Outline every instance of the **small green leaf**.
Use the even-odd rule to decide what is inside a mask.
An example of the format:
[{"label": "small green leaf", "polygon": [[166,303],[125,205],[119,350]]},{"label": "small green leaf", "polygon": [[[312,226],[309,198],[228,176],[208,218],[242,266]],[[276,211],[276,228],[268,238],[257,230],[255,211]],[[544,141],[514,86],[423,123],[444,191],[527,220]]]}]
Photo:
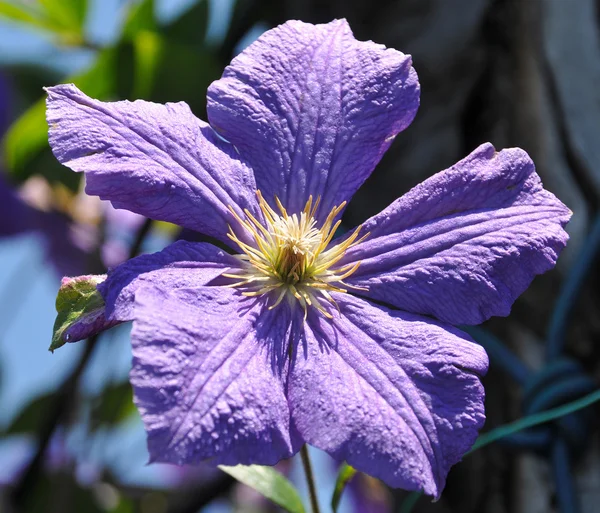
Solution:
[{"label": "small green leaf", "polygon": [[272,467],[254,465],[246,466],[242,465],[232,466],[225,466],[221,465],[219,468],[239,481],[255,490],[290,513],[305,513],[304,507],[297,491],[290,481],[279,472]]},{"label": "small green leaf", "polygon": [[67,343],[65,331],[77,322],[91,324],[104,312],[104,301],[96,286],[106,279],[106,275],[91,275],[72,278],[64,278],[58,293],[56,301],[57,318],[54,324],[52,342],[49,349],[51,352]]},{"label": "small green leaf", "polygon": [[357,472],[354,468],[349,465],[344,463],[340,468],[336,481],[334,491],[331,502],[331,506],[334,513],[336,513],[341,499],[342,494],[346,486],[350,480],[354,477]]}]

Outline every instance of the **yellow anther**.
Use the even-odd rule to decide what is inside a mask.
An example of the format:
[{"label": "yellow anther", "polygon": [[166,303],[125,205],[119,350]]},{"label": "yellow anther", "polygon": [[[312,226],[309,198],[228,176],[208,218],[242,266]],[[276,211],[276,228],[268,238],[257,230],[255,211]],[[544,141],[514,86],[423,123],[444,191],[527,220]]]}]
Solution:
[{"label": "yellow anther", "polygon": [[343,280],[350,276],[358,269],[360,262],[336,267],[347,250],[363,241],[369,234],[358,238],[360,227],[340,243],[330,246],[341,221],[336,219],[345,207],[345,202],[333,208],[319,229],[315,216],[321,199],[309,196],[304,208],[300,213],[289,214],[279,199],[274,197],[279,213],[268,205],[259,190],[257,196],[263,220],[259,220],[248,210],[244,210],[245,220],[230,206],[233,217],[250,238],[242,242],[230,225],[228,237],[237,244],[244,254],[238,255],[243,270],[233,273],[227,273],[222,275],[236,281],[228,286],[244,288],[243,295],[254,297],[274,292],[274,300],[268,309],[276,308],[286,297],[292,302],[297,301],[303,309],[305,319],[308,313],[308,307],[312,306],[328,318],[332,317],[321,301],[329,302],[339,309],[330,292],[346,293],[348,288],[363,290],[363,288],[346,284]]}]

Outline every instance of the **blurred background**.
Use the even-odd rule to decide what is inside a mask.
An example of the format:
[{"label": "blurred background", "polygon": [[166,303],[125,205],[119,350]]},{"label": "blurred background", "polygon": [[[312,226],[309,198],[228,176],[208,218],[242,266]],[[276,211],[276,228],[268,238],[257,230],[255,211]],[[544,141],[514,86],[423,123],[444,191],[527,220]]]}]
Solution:
[{"label": "blurred background", "polygon": [[[0,402],[0,512],[167,513],[278,511],[253,492],[210,466],[191,468],[148,464],[144,434],[127,379],[131,356],[126,325],[104,333],[96,343],[71,344],[51,355],[48,351],[55,314],[54,302],[61,277],[101,272],[140,252],[157,251],[177,237],[193,237],[168,224],[152,222],[85,195],[81,177],[56,163],[48,147],[42,86],[74,81],[87,95],[106,100],[141,98],[158,102],[185,101],[205,120],[205,90],[234,56],[266,30],[291,18],[318,23],[345,16],[358,39],[370,39],[411,54],[422,85],[421,107],[413,124],[398,137],[370,179],[357,193],[343,219],[347,228],[362,222],[428,176],[455,163],[482,142],[491,141],[496,147],[521,146],[531,154],[545,185],[573,209],[569,244],[554,271],[537,279],[506,319],[495,319],[470,332],[490,353],[491,369],[486,378],[488,429],[576,399],[596,389],[600,368],[598,275],[600,166],[600,38],[597,0],[25,0],[0,2]],[[383,513],[397,511],[478,513],[527,512],[596,512],[600,503],[600,453],[597,410],[590,408],[541,427],[523,431],[469,456],[452,470],[442,499],[437,503],[389,489],[372,479],[357,475],[343,497],[339,511]],[[312,450],[324,512],[333,488],[338,463]],[[280,467],[305,494],[299,463],[283,462]]]}]

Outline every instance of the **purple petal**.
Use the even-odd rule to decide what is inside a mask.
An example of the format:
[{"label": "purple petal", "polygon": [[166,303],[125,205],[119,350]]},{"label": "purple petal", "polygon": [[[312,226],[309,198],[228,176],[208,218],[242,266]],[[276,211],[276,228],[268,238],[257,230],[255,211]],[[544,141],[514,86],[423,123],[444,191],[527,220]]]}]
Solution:
[{"label": "purple petal", "polygon": [[238,268],[238,261],[232,256],[220,249],[208,243],[192,243],[184,241],[177,241],[158,253],[143,255],[130,260],[109,271],[107,280],[98,286],[106,304],[106,316],[108,320],[128,321],[134,318],[136,292],[140,287],[150,285],[166,291],[187,287],[199,287],[207,284],[226,271]]},{"label": "purple petal", "polygon": [[[109,270],[107,278],[96,286],[104,301],[104,307],[77,320],[72,326],[65,330],[65,341],[75,342],[106,330],[120,323],[133,320],[135,316],[135,297],[139,288],[151,286],[166,292],[179,288],[204,286],[228,270],[237,269],[238,264],[235,258],[216,247],[206,243],[192,243],[178,240],[158,253],[142,255],[127,261],[113,269]],[[73,280],[84,280],[89,277],[83,276],[75,278],[63,278],[63,285]]]},{"label": "purple petal", "polygon": [[215,464],[274,464],[281,459],[292,456],[299,448],[302,442],[290,425],[290,415],[284,390],[288,361],[287,354],[290,320],[289,309],[267,310],[261,300],[249,299],[230,289],[221,287],[201,287],[165,293],[153,288],[142,288],[136,296],[136,316],[132,333],[133,365],[130,378],[134,388],[135,398],[147,431],[151,461],[181,464],[195,464],[210,457]]},{"label": "purple petal", "polygon": [[415,313],[432,315],[441,320],[455,324],[478,324],[495,315],[506,316],[516,298],[528,287],[535,276],[553,268],[569,237],[563,229],[572,214],[554,195],[544,189],[528,154],[517,148],[496,152],[491,144],[484,144],[451,168],[435,175],[416,187],[364,224],[363,233],[371,232],[367,240],[349,251],[342,264],[362,261],[358,271],[346,282],[369,289],[363,295]]},{"label": "purple petal", "polygon": [[71,343],[83,340],[98,334],[120,324],[120,321],[116,320],[107,320],[105,309],[101,309],[81,316],[78,320],[65,330],[62,337],[63,341]]},{"label": "purple petal", "polygon": [[229,204],[241,214],[241,208],[248,208],[258,216],[254,178],[251,170],[237,159],[233,147],[221,140],[208,125],[195,117],[185,103],[161,105],[143,101],[106,103],[91,99],[73,85],[61,85],[48,88],[47,113],[50,145],[58,160],[75,171],[86,173],[86,192],[110,200],[115,207],[129,210],[154,219],[172,222],[217,238],[227,243],[228,223],[232,223],[233,217],[228,209]]},{"label": "purple petal", "polygon": [[478,376],[486,372],[488,361],[483,349],[458,330],[419,316],[375,306],[350,295],[335,294],[340,310],[332,322],[322,316],[309,314],[303,338],[291,365],[288,394],[293,421],[306,442],[324,450],[337,459],[344,460],[357,469],[382,480],[392,487],[419,490],[439,498],[449,470],[473,444],[484,421],[484,392]]},{"label": "purple petal", "polygon": [[234,144],[253,168],[258,187],[269,202],[276,194],[289,212],[301,211],[310,194],[323,196],[318,214],[322,220],[333,207],[350,198],[372,171],[397,134],[408,126],[414,117],[419,103],[419,84],[409,56],[375,43],[355,41],[346,20],[337,20],[325,25],[315,25],[292,21],[267,32],[232,61],[225,70],[222,78],[211,85],[208,91],[208,117],[215,129]]}]

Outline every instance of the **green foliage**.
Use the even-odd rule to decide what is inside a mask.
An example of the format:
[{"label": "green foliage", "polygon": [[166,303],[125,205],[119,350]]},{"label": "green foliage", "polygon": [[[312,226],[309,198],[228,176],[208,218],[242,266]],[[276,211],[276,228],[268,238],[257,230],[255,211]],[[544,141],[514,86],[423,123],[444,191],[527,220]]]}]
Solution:
[{"label": "green foliage", "polygon": [[80,45],[84,43],[85,18],[87,11],[87,0],[38,0],[37,2],[9,1],[2,0],[0,4],[0,17],[46,31],[56,36],[61,44]]},{"label": "green foliage", "polygon": [[28,6],[21,3],[17,4],[9,1],[0,1],[0,17],[16,22],[21,23],[44,29],[48,26],[44,21],[42,13]]},{"label": "green foliage", "polygon": [[272,467],[254,465],[246,466],[242,465],[232,466],[225,466],[221,465],[219,468],[239,481],[255,490],[290,513],[305,513],[304,507],[297,491],[290,481],[280,473]]},{"label": "green foliage", "polygon": [[157,31],[157,25],[155,17],[155,4],[154,0],[143,0],[140,2],[133,5],[127,15],[123,30],[122,37],[123,40],[133,40],[139,32],[153,31]]},{"label": "green foliage", "polygon": [[[41,98],[22,114],[13,124],[4,136],[3,143],[5,162],[9,172],[17,179],[24,180],[32,174],[31,162],[40,152],[48,147],[47,125],[45,118],[45,99]],[[65,78],[65,83],[73,82],[86,93],[97,98],[104,98],[110,95],[114,90],[116,81],[114,64],[116,59],[115,50],[107,49],[100,53],[94,64],[85,72]],[[51,182],[53,177],[45,175]]]},{"label": "green foliage", "polygon": [[87,9],[87,0],[39,0],[39,4],[43,9],[46,16],[57,27],[64,33],[78,35],[77,41],[83,41],[85,20]]},{"label": "green foliage", "polygon": [[135,412],[133,401],[132,387],[128,381],[118,383],[112,383],[108,385],[96,399],[92,402],[91,421],[91,428],[96,429],[103,427],[114,427],[122,422]]},{"label": "green foliage", "polygon": [[70,473],[61,471],[44,473],[24,500],[20,513],[37,513],[41,512],[56,513],[128,513],[133,511],[131,501],[123,497],[117,489],[104,483],[88,487],[80,484]]},{"label": "green foliage", "polygon": [[56,396],[52,393],[48,394],[44,394],[35,398],[30,402],[18,413],[16,417],[6,429],[2,435],[18,435],[32,433],[36,432],[42,424],[43,420],[47,418],[48,414],[52,409],[56,401]]},{"label": "green foliage", "polygon": [[344,462],[340,468],[336,481],[332,498],[331,503],[331,507],[334,513],[336,513],[338,509],[342,494],[346,486],[352,478],[356,475],[357,471],[352,467]]},{"label": "green foliage", "polygon": [[66,343],[64,336],[64,332],[76,322],[92,322],[104,311],[104,300],[96,288],[97,284],[101,283],[106,277],[102,275],[100,276],[82,276],[75,278],[65,278],[59,290],[56,301],[57,317],[54,324],[52,342],[49,349],[52,352]]},{"label": "green foliage", "polygon": [[[21,510],[22,513],[33,513],[41,511],[61,511],[61,513],[106,513],[106,511],[99,502],[97,496],[91,488],[85,488],[79,485],[72,475],[63,472],[45,473],[42,477],[36,484],[31,493],[26,497]],[[57,508],[56,501],[59,497],[63,497],[61,506]]]},{"label": "green foliage", "polygon": [[3,146],[6,163],[9,170],[18,177],[21,178],[26,164],[36,155],[39,150],[47,145],[47,129],[45,126],[45,101],[39,100],[26,110],[9,129],[6,134],[3,141]]},{"label": "green foliage", "polygon": [[208,17],[209,13],[208,0],[201,0],[196,2],[184,13],[175,21],[163,29],[163,33],[167,39],[180,44],[189,46],[196,50],[204,45],[208,23]]},{"label": "green foliage", "polygon": [[[221,67],[213,54],[203,46],[208,20],[208,3],[204,0],[193,5],[189,10],[167,27],[158,27],[154,12],[154,0],[144,0],[132,5],[126,16],[122,34],[119,41],[113,46],[98,51],[95,62],[85,71],[60,80],[61,83],[74,83],[88,95],[101,100],[120,98],[141,98],[158,102],[175,101],[186,101],[197,115],[203,116],[205,109],[205,91],[209,84],[219,76]],[[35,174],[40,174],[51,182],[60,182],[75,190],[79,182],[79,176],[66,171],[52,160],[47,141],[47,127],[45,119],[45,98],[40,98],[15,121],[3,138],[2,147],[6,168],[15,181],[23,181]],[[41,27],[50,27],[83,38],[87,2],[83,0],[43,0],[37,9],[0,1],[0,15]]]},{"label": "green foliage", "polygon": [[132,95],[137,98],[150,98],[152,94],[154,85],[158,76],[164,54],[165,44],[164,40],[158,33],[150,31],[140,31],[135,36],[133,40],[134,60],[134,67],[133,88]]}]

